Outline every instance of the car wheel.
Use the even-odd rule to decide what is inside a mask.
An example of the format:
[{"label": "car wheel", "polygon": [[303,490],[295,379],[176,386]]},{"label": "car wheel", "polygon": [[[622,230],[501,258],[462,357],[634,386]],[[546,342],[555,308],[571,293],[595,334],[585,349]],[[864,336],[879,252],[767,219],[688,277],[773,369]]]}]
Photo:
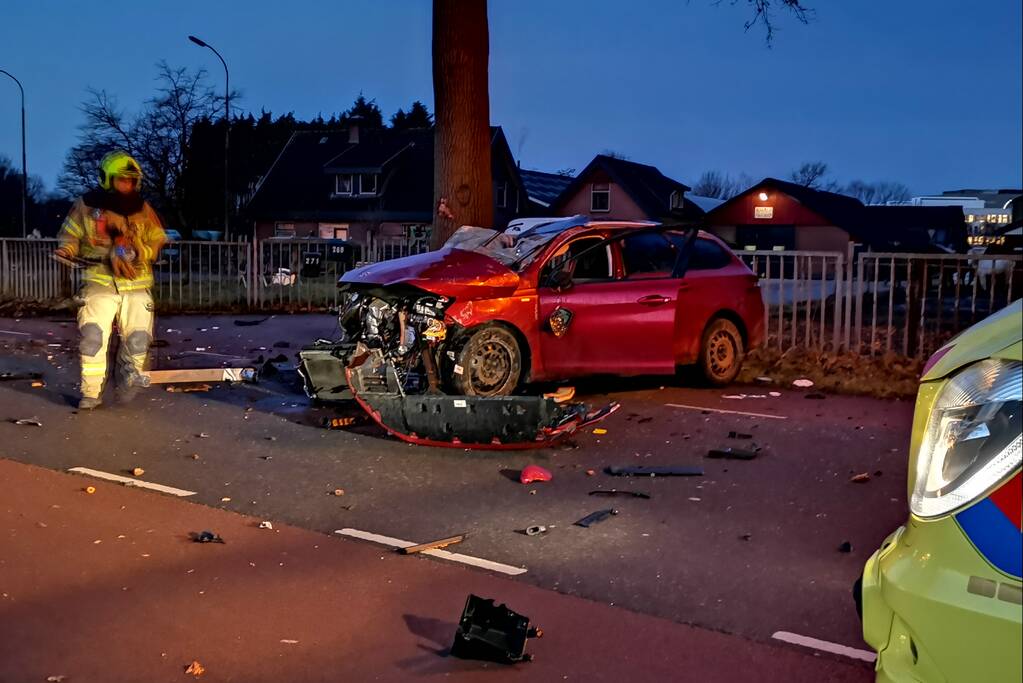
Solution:
[{"label": "car wheel", "polygon": [[717,318],[710,323],[704,333],[701,347],[699,365],[705,380],[716,386],[726,385],[734,381],[740,370],[744,356],[744,350],[742,337],[737,328],[731,321],[723,318]]},{"label": "car wheel", "polygon": [[522,372],[522,354],[517,340],[512,332],[500,326],[486,326],[472,332],[457,351],[455,364],[451,369],[451,383],[459,394],[474,396],[501,396],[511,394],[519,384]]}]

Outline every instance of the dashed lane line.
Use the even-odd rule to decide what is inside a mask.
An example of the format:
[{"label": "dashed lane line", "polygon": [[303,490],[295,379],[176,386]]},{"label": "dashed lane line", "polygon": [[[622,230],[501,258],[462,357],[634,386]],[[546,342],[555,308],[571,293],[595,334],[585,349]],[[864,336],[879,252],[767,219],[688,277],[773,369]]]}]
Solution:
[{"label": "dashed lane line", "polygon": [[[439,549],[429,549],[418,554],[428,555],[442,559],[461,563],[513,576],[526,573],[527,569],[522,567],[517,567],[458,553],[454,553]],[[418,544],[413,542],[381,535],[366,531],[350,528],[335,530],[334,534],[360,539],[397,548],[411,547]]]},{"label": "dashed lane line", "polygon": [[772,638],[784,642],[838,655],[871,663],[875,662],[877,656],[876,653],[810,637],[783,631],[773,633]]},{"label": "dashed lane line", "polygon": [[82,467],[69,468],[69,472],[81,474],[110,481],[117,482],[130,487],[144,488],[176,496],[183,497],[197,495],[195,491],[189,491],[160,484],[138,479],[105,472]]}]

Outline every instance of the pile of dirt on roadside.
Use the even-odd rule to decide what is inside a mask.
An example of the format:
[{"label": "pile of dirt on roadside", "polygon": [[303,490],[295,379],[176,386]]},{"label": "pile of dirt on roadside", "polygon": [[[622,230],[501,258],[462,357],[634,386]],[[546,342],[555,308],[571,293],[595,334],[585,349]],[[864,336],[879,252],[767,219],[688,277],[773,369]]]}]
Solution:
[{"label": "pile of dirt on roadside", "polygon": [[838,353],[813,351],[794,348],[784,352],[773,349],[756,349],[747,356],[738,381],[751,384],[758,383],[758,378],[770,378],[771,384],[790,385],[796,379],[805,378],[814,381],[814,388],[841,393],[865,395],[881,398],[913,398],[916,394],[924,361],[891,354],[875,357],[868,357],[849,352]]},{"label": "pile of dirt on roadside", "polygon": [[47,316],[59,313],[75,312],[81,304],[72,298],[62,300],[51,300],[43,301],[27,299],[14,299],[0,300],[0,317],[7,318],[26,318]]}]

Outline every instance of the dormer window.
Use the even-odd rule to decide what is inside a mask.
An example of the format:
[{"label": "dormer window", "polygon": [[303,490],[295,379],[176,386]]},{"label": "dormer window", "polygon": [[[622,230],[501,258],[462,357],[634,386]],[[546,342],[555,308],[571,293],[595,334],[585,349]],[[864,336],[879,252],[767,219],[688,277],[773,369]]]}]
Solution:
[{"label": "dormer window", "polygon": [[339,174],[335,176],[335,195],[347,195],[349,196],[353,194],[353,175],[349,174]]},{"label": "dormer window", "polygon": [[610,209],[610,183],[593,183],[591,186],[591,212],[608,212]]},{"label": "dormer window", "polygon": [[373,195],[377,194],[378,188],[378,175],[374,174],[359,174],[360,182],[359,195]]}]

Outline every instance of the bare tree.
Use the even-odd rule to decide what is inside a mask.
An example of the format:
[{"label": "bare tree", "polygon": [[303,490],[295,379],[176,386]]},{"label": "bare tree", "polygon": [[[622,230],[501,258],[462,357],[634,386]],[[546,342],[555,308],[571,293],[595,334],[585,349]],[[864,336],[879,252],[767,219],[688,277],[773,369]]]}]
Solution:
[{"label": "bare tree", "polygon": [[896,204],[908,202],[911,197],[911,193],[908,187],[901,183],[892,181],[881,181],[874,184],[876,189],[876,204]]},{"label": "bare tree", "polygon": [[726,200],[735,196],[754,184],[753,178],[744,173],[735,178],[719,171],[706,171],[697,180],[692,190],[692,194],[702,196],[717,198]]},{"label": "bare tree", "polygon": [[791,180],[795,183],[810,188],[817,189],[821,186],[823,177],[828,173],[828,165],[820,161],[806,162],[790,174]]},{"label": "bare tree", "polygon": [[[745,30],[747,31],[759,24],[763,26],[765,31],[765,40],[769,46],[774,38],[776,9],[780,7],[790,13],[801,23],[806,24],[813,19],[814,11],[806,6],[799,0],[746,0],[753,10],[753,17],[745,23]],[[736,4],[740,0],[732,0],[732,4]]]},{"label": "bare tree", "polygon": [[89,90],[87,99],[80,108],[86,119],[79,129],[79,140],[68,153],[58,185],[66,194],[77,195],[95,186],[98,163],[105,154],[114,149],[123,149],[134,156],[144,168],[149,196],[157,207],[173,215],[178,224],[182,223],[183,187],[181,179],[189,159],[191,134],[195,124],[202,119],[213,116],[220,107],[220,99],[206,83],[206,72],[171,67],[164,61],[157,65],[158,93],[148,101],[137,115],[130,117],[120,108],[116,99],[105,91]]},{"label": "bare tree", "polygon": [[488,76],[489,38],[486,0],[433,0],[433,73],[435,118],[434,179],[435,212],[431,246],[438,249],[461,224],[492,226],[494,216],[491,157]]}]

